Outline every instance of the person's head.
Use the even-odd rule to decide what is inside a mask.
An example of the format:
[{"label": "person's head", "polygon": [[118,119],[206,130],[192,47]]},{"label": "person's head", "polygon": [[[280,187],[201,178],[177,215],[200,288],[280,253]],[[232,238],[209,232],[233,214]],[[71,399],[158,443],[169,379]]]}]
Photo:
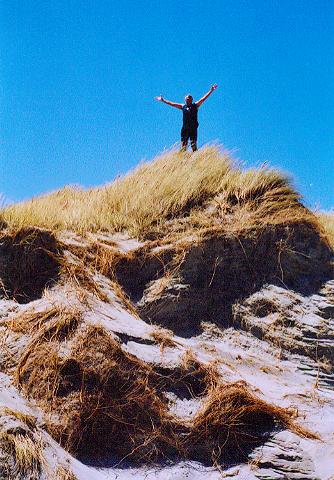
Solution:
[{"label": "person's head", "polygon": [[186,105],[191,105],[193,101],[193,97],[189,94],[188,93],[185,97],[185,101]]}]

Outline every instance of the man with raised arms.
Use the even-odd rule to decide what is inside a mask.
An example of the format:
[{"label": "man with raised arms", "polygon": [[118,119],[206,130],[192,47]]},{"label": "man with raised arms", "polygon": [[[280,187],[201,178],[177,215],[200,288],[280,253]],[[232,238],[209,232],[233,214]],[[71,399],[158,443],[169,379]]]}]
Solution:
[{"label": "man with raised arms", "polygon": [[202,104],[212,93],[217,87],[217,84],[213,84],[210,89],[201,99],[196,102],[193,102],[193,98],[190,94],[186,95],[185,100],[185,104],[176,103],[164,99],[162,95],[155,97],[155,99],[183,111],[183,123],[181,131],[181,150],[184,151],[186,150],[189,139],[193,151],[197,151],[197,137],[198,121],[197,117],[198,109]]}]

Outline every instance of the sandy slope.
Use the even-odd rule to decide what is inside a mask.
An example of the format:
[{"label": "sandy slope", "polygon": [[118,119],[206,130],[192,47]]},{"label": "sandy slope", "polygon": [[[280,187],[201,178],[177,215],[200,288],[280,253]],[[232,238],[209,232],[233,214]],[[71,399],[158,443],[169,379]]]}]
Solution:
[{"label": "sandy slope", "polygon": [[[163,289],[152,289],[154,282],[149,284],[132,303],[138,305],[139,316],[133,313],[108,278],[100,273],[96,273],[93,280],[103,294],[100,298],[89,291],[78,291],[77,285],[71,281],[60,282],[46,289],[40,298],[23,304],[4,298],[0,301],[1,333],[0,364],[3,372],[0,377],[1,432],[14,432],[18,429],[30,429],[21,420],[10,415],[4,407],[30,415],[36,419],[36,429],[32,435],[39,441],[44,459],[40,472],[27,471],[21,478],[61,478],[57,466],[62,465],[80,479],[211,479],[225,478],[241,479],[310,479],[329,480],[334,478],[334,371],[334,281],[327,278],[316,292],[305,294],[273,284],[265,284],[254,293],[232,302],[229,319],[225,313],[219,322],[220,303],[216,303],[214,318],[201,309],[201,317],[193,334],[189,333],[189,318],[186,333],[177,324],[183,322],[182,312],[188,312],[189,297],[183,295],[186,288],[179,277]],[[219,469],[196,462],[179,460],[175,464],[136,467],[127,462],[118,467],[119,459],[111,457],[97,460],[89,456],[90,445],[84,462],[76,459],[60,447],[45,430],[45,412],[33,398],[29,400],[14,386],[15,368],[30,338],[30,333],[14,332],[9,324],[24,313],[43,312],[55,306],[66,308],[78,308],[83,324],[101,326],[121,343],[122,349],[149,364],[176,370],[181,364],[185,353],[191,351],[194,357],[204,365],[214,365],[224,382],[246,382],[254,393],[268,402],[284,407],[294,407],[299,411],[298,423],[319,435],[319,440],[308,439],[286,430],[273,431],[267,439],[247,456]],[[169,392],[169,409],[178,417],[192,419],[201,406],[202,398]],[[152,301],[156,309],[169,314],[169,321],[161,327],[170,327],[169,343],[164,345],[153,339],[163,315],[152,317],[146,312],[152,311]],[[0,443],[2,478],[15,478],[15,455]],[[126,237],[114,236],[107,238],[120,253],[137,251],[143,245]],[[62,239],[66,248],[85,246],[87,241],[77,236],[63,234]],[[61,355],[66,359],[71,353],[71,340],[65,338],[61,345]],[[204,299],[198,296],[198,302],[203,303]]]}]

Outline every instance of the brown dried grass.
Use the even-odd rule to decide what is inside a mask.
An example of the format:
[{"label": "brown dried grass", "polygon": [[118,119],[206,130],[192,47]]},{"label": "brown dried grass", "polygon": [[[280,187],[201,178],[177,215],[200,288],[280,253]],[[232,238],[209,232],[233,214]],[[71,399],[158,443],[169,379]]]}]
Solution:
[{"label": "brown dried grass", "polygon": [[131,300],[117,280],[115,273],[115,266],[120,259],[130,258],[131,254],[123,254],[109,247],[99,244],[96,241],[88,247],[68,247],[71,254],[70,258],[63,256],[61,271],[63,278],[73,283],[83,299],[85,298],[85,292],[90,292],[103,302],[109,302],[108,296],[94,278],[94,273],[99,273],[105,276],[111,280],[111,288],[122,304],[126,309],[136,317],[138,317],[138,312]]},{"label": "brown dried grass", "polygon": [[[175,437],[172,426],[173,420],[168,412],[166,403],[158,394],[154,386],[152,369],[143,362],[123,352],[119,344],[102,328],[88,326],[85,331],[77,333],[69,357],[62,358],[56,348],[47,341],[43,343],[34,342],[22,357],[17,372],[17,381],[27,395],[33,397],[44,410],[52,415],[47,423],[49,432],[69,451],[82,453],[85,447],[89,446],[94,449],[96,455],[107,448],[106,438],[113,438],[111,447],[119,459],[130,457],[138,460],[153,461],[161,451],[169,451],[174,448]],[[59,416],[60,422],[55,422],[51,419],[55,414]],[[48,363],[41,369],[45,361],[46,352],[48,352]],[[37,337],[47,340],[44,334]]]},{"label": "brown dried grass", "polygon": [[[21,360],[18,373],[25,390],[36,399],[41,401],[44,407],[48,405],[53,413],[61,413],[63,417],[62,424],[57,426],[49,424],[50,431],[71,450],[76,449],[81,442],[95,441],[108,433],[114,440],[115,449],[122,458],[127,457],[138,460],[152,461],[160,456],[164,450],[177,452],[190,458],[207,458],[219,463],[226,452],[234,448],[245,452],[249,446],[255,445],[262,439],[258,432],[262,425],[273,428],[277,423],[300,434],[316,439],[315,435],[298,426],[293,422],[296,412],[271,405],[255,396],[242,384],[222,385],[218,383],[216,371],[198,363],[190,350],[184,356],[183,369],[189,375],[198,375],[199,370],[206,375],[207,391],[203,406],[190,426],[178,425],[169,415],[165,402],[159,397],[154,385],[156,379],[150,367],[122,351],[119,345],[100,329],[91,328],[76,339],[75,347],[71,354],[72,361],[79,365],[83,374],[77,397],[73,389],[57,398],[60,383],[57,379],[68,363],[56,355],[50,357],[50,341],[59,340],[65,335],[63,327],[68,323],[64,319],[60,324],[41,328],[38,339],[29,346],[30,350]],[[27,375],[28,359],[32,360],[39,375]],[[94,392],[94,374],[96,387],[113,388],[112,392]],[[40,369],[48,354],[48,365]],[[182,431],[182,438],[178,437],[178,431]],[[48,388],[43,390],[43,384],[48,384]],[[122,445],[120,452],[116,445]],[[40,343],[47,340],[46,346]]]},{"label": "brown dried grass", "polygon": [[217,385],[220,378],[215,363],[204,364],[198,361],[193,354],[191,350],[187,350],[183,357],[180,365],[172,368],[155,366],[155,371],[157,374],[156,381],[159,391],[163,393],[167,391],[172,392],[182,399],[187,398],[195,398],[204,397],[210,389]]},{"label": "brown dried grass", "polygon": [[154,341],[160,345],[160,350],[162,354],[164,350],[164,349],[169,347],[170,348],[177,347],[175,346],[180,345],[180,344],[173,339],[173,333],[171,330],[165,329],[158,327],[156,327],[150,334],[150,336]]},{"label": "brown dried grass", "polygon": [[41,472],[46,465],[46,460],[44,454],[44,446],[41,436],[36,427],[36,421],[33,417],[22,412],[16,411],[5,407],[0,411],[0,416],[13,417],[17,423],[12,427],[0,432],[0,448],[8,457],[2,456],[2,461],[0,467],[0,476],[9,480],[24,480],[28,478],[32,480],[39,480]]},{"label": "brown dried grass", "polygon": [[27,414],[21,411],[10,409],[12,408],[6,407],[2,407],[0,411],[0,416],[11,416],[13,417],[27,426],[29,430],[34,431],[36,430],[37,426],[36,422],[36,418],[32,415]]},{"label": "brown dried grass", "polygon": [[75,474],[68,468],[65,467],[61,465],[57,465],[53,478],[55,480],[77,480],[77,478]]},{"label": "brown dried grass", "polygon": [[[45,383],[39,383],[40,378],[43,374],[42,370],[49,371],[53,371],[57,363],[57,348],[60,342],[69,338],[78,327],[81,321],[81,313],[77,310],[65,310],[52,308],[49,313],[54,316],[48,316],[48,322],[41,325],[35,332],[21,355],[16,369],[15,378],[17,384],[21,385],[27,376],[39,391],[39,397],[43,398],[48,401],[53,398],[55,394],[56,382],[55,376],[52,381]],[[45,363],[47,358],[47,364]]]},{"label": "brown dried grass", "polygon": [[84,255],[83,258],[73,257],[70,259],[63,257],[60,270],[63,280],[71,282],[75,287],[82,301],[85,302],[88,291],[102,301],[107,302],[109,301],[108,297],[101,288],[99,284],[94,279],[94,274],[90,268],[90,265],[85,263],[86,258]]},{"label": "brown dried grass", "polygon": [[9,480],[24,480],[27,478],[34,480],[39,480],[44,458],[42,456],[42,447],[34,439],[29,436],[24,434],[0,433],[0,448],[12,457],[14,462],[14,467],[4,465],[0,467],[0,473],[3,469],[5,472],[5,478]]},{"label": "brown dried grass", "polygon": [[192,372],[192,374],[201,378],[206,388],[203,390],[203,394],[207,394],[215,388],[221,380],[218,370],[216,362],[212,362],[205,364],[198,361],[192,349],[187,349],[184,354],[182,358],[182,363],[181,365],[185,372]]},{"label": "brown dried grass", "polygon": [[235,457],[237,451],[243,456],[247,456],[248,448],[253,448],[263,441],[263,434],[278,427],[288,428],[299,435],[315,439],[319,437],[293,422],[297,414],[295,410],[283,408],[270,404],[251,393],[246,384],[240,382],[232,384],[224,385],[220,384],[211,390],[203,403],[202,407],[193,420],[189,434],[185,441],[185,448],[189,456],[199,457],[206,460],[210,460],[214,463],[224,463],[232,452]]},{"label": "brown dried grass", "polygon": [[122,304],[134,317],[139,318],[138,312],[136,308],[132,302],[131,301],[129,297],[121,286],[117,281],[112,281],[111,285],[113,290],[117,297],[121,302]]},{"label": "brown dried grass", "polygon": [[8,319],[5,323],[13,332],[19,333],[30,334],[38,330],[50,320],[56,316],[60,312],[59,307],[53,306],[46,310],[38,312],[34,311],[26,311],[13,316]]},{"label": "brown dried grass", "polygon": [[[293,422],[297,412],[272,405],[257,397],[242,383],[223,385],[215,364],[204,365],[197,361],[192,351],[186,351],[180,368],[170,372],[160,371],[122,350],[121,346],[104,328],[79,324],[81,320],[68,314],[58,315],[41,325],[21,357],[16,372],[16,382],[28,397],[32,397],[45,412],[45,421],[48,432],[69,451],[79,456],[88,454],[95,458],[113,454],[119,463],[128,458],[137,463],[151,463],[158,460],[178,457],[197,459],[223,464],[230,452],[236,450],[246,455],[249,450],[263,441],[263,430],[270,431],[279,427],[288,428],[298,434],[314,438],[318,438]],[[169,412],[168,401],[163,392],[174,386],[189,390],[190,396],[202,398],[203,406],[190,423],[174,417]],[[67,342],[66,354],[62,353],[63,342]]]},{"label": "brown dried grass", "polygon": [[334,249],[334,211],[332,210],[333,211],[324,212],[320,213],[320,212],[316,215],[319,220],[331,245],[332,249]]}]

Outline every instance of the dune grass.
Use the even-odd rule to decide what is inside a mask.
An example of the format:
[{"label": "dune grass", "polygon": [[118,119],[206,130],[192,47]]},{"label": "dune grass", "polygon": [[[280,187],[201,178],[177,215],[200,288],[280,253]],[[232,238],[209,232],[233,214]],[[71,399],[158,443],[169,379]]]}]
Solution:
[{"label": "dune grass", "polygon": [[40,445],[35,442],[35,440],[26,435],[7,433],[1,433],[0,438],[0,447],[13,457],[15,467],[6,469],[6,477],[1,478],[18,479],[30,478],[37,480],[40,476],[40,472],[42,463],[41,454],[42,450]]},{"label": "dune grass", "polygon": [[317,435],[294,422],[296,412],[291,409],[282,408],[267,402],[254,395],[242,381],[225,385],[216,385],[209,393],[202,403],[202,407],[194,417],[191,430],[185,441],[188,451],[195,451],[197,455],[207,460],[211,459],[213,464],[220,465],[230,450],[235,458],[236,452],[246,452],[249,447],[253,448],[261,443],[261,437],[266,431],[274,429],[276,424],[284,428],[288,428],[295,433],[306,438],[318,439]]},{"label": "dune grass", "polygon": [[329,211],[331,212],[319,213],[318,212],[317,216],[326,233],[328,239],[333,249],[334,249],[334,211]]},{"label": "dune grass", "polygon": [[171,150],[146,163],[141,164],[127,175],[101,187],[85,190],[78,187],[67,186],[59,191],[3,208],[0,213],[1,218],[9,227],[18,228],[32,225],[53,230],[71,230],[83,233],[90,231],[127,232],[134,236],[142,237],[148,234],[152,228],[156,230],[169,219],[188,214],[213,197],[221,194],[228,205],[248,204],[252,211],[265,206],[266,211],[260,214],[286,211],[287,215],[300,206],[299,195],[295,191],[289,178],[281,172],[266,167],[248,170],[244,170],[226,153],[216,146],[206,146],[192,155],[184,154]]},{"label": "dune grass", "polygon": [[41,472],[46,463],[44,455],[44,447],[42,438],[36,427],[36,418],[19,411],[15,411],[9,408],[3,407],[0,413],[0,417],[8,417],[8,426],[12,420],[16,423],[8,429],[4,428],[0,433],[0,449],[7,454],[6,458],[2,457],[0,468],[0,478],[5,478],[11,480],[21,480],[26,479],[37,480],[40,478]]},{"label": "dune grass", "polygon": [[54,480],[77,480],[77,478],[73,472],[68,468],[65,467],[61,465],[58,465],[55,471],[54,478]]}]

